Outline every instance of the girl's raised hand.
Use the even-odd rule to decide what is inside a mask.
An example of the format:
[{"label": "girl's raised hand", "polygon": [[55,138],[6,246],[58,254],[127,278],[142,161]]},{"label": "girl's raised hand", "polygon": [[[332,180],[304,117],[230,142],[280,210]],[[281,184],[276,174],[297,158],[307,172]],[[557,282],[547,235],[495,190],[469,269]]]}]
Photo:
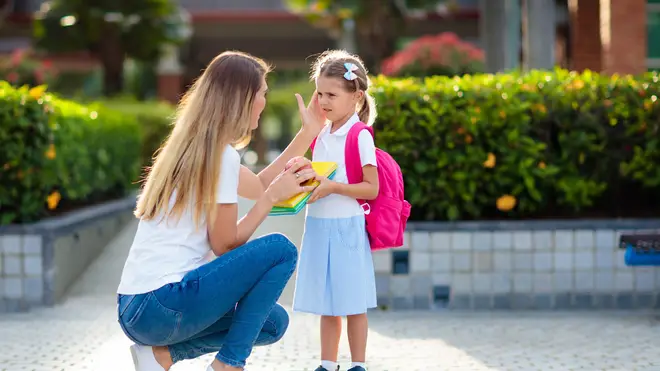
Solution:
[{"label": "girl's raised hand", "polygon": [[308,131],[315,136],[321,131],[326,121],[326,115],[318,101],[318,95],[315,89],[309,103],[305,108],[303,97],[297,93],[295,94],[298,104],[300,116],[302,121],[303,129]]}]

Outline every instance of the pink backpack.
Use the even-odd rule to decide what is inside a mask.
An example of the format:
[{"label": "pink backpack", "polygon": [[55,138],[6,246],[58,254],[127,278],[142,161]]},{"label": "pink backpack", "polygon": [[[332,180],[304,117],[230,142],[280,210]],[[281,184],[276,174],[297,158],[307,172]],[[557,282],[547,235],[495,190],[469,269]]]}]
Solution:
[{"label": "pink backpack", "polygon": [[[403,236],[411,209],[410,203],[404,199],[404,188],[403,177],[399,165],[388,153],[376,147],[376,155],[379,184],[379,194],[374,200],[357,200],[365,212],[366,227],[372,251],[403,246]],[[363,179],[363,174],[358,144],[358,136],[361,131],[367,129],[373,137],[373,128],[359,121],[348,131],[345,149],[346,169],[349,184],[361,183]],[[311,145],[312,152],[316,142],[316,138]]]}]

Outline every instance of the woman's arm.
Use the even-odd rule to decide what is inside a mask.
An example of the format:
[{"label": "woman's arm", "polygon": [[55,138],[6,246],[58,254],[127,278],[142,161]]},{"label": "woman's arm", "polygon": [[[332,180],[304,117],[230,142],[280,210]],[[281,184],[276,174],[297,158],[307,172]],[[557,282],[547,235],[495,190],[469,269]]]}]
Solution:
[{"label": "woman's arm", "polygon": [[[241,166],[239,177],[239,185],[238,194],[242,197],[251,200],[258,200],[261,196],[267,187],[263,185],[258,175],[254,174],[250,169],[244,166]],[[299,176],[305,176],[314,177],[315,173],[313,169],[308,169],[298,171]],[[312,163],[308,160],[306,158],[303,164],[307,164]]]},{"label": "woman's arm", "polygon": [[312,191],[314,187],[302,187],[302,183],[314,177],[313,173],[301,173],[297,178],[295,173],[304,165],[296,162],[289,170],[280,173],[277,177],[261,195],[255,204],[244,217],[238,220],[238,203],[220,203],[215,205],[212,211],[214,215],[212,222],[208,226],[208,236],[212,251],[218,256],[246,243],[258,227],[268,215],[274,204],[287,199],[298,193]]},{"label": "woman's arm", "polygon": [[238,196],[251,200],[258,200],[261,195],[262,195],[266,188],[257,175],[253,173],[250,169],[245,166],[241,165],[239,176],[239,181]]},{"label": "woman's arm", "polygon": [[215,217],[212,227],[209,228],[209,240],[211,248],[215,255],[219,256],[247,242],[256,229],[263,221],[267,216],[273,205],[275,203],[269,194],[264,192],[257,202],[244,217],[238,220],[238,204],[216,204],[214,209]]},{"label": "woman's arm", "polygon": [[326,118],[325,113],[321,108],[318,102],[318,95],[315,90],[306,108],[302,97],[298,94],[295,95],[297,102],[302,123],[302,127],[297,134],[283,152],[270,164],[265,168],[255,177],[253,172],[246,168],[245,172],[253,173],[252,175],[245,173],[243,177],[254,193],[250,194],[254,196],[259,188],[255,181],[257,179],[260,181],[262,190],[266,188],[284,168],[288,161],[295,157],[304,155],[310,146],[313,140],[319,133],[325,124]]},{"label": "woman's arm", "polygon": [[245,166],[241,166],[239,177],[239,196],[252,200],[257,200],[276,176],[284,169],[288,161],[295,157],[304,155],[311,143],[318,133],[316,133],[312,130],[302,128],[283,152],[269,165],[257,174]]},{"label": "woman's arm", "polygon": [[297,134],[286,148],[274,161],[261,171],[259,172],[257,176],[264,188],[284,169],[288,161],[295,157],[304,155],[309,148],[314,138],[318,135],[318,131],[315,129],[308,129],[304,126]]}]

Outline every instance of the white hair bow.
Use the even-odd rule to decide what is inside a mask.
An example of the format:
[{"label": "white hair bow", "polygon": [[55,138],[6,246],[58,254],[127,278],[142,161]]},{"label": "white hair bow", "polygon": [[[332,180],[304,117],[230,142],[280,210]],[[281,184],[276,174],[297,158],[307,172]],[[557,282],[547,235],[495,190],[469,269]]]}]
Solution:
[{"label": "white hair bow", "polygon": [[352,71],[356,71],[359,69],[358,68],[355,64],[351,63],[344,63],[344,65],[347,71],[344,75],[345,79],[350,81],[355,80],[358,76]]}]

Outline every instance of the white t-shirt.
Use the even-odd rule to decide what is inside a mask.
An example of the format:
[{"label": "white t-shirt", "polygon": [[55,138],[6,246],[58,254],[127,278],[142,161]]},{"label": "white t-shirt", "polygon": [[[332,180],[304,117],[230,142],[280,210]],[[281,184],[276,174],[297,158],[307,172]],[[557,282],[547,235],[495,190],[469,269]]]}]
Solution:
[{"label": "white t-shirt", "polygon": [[[126,262],[123,271],[118,289],[118,294],[139,294],[149,292],[159,288],[169,283],[178,282],[183,278],[186,273],[199,267],[208,262],[213,255],[208,239],[206,225],[204,221],[196,231],[192,214],[189,207],[181,216],[179,220],[175,218],[168,220],[158,218],[148,221],[140,220],[137,231]],[[227,146],[223,154],[219,181],[217,186],[216,203],[230,204],[238,202],[238,186],[240,166],[240,155],[233,147]],[[169,204],[172,205],[175,195],[174,193]]]},{"label": "white t-shirt", "polygon": [[[318,136],[313,153],[313,161],[331,161],[339,164],[333,180],[340,183],[348,184],[345,156],[345,145],[348,133],[352,126],[361,120],[356,113],[342,126],[333,133],[330,133],[331,125],[327,125]],[[364,211],[355,199],[337,194],[331,194],[307,206],[307,215],[319,218],[347,218],[364,214]],[[366,130],[362,130],[358,136],[358,145],[362,167],[369,165],[377,166],[375,145],[372,135]]]}]

